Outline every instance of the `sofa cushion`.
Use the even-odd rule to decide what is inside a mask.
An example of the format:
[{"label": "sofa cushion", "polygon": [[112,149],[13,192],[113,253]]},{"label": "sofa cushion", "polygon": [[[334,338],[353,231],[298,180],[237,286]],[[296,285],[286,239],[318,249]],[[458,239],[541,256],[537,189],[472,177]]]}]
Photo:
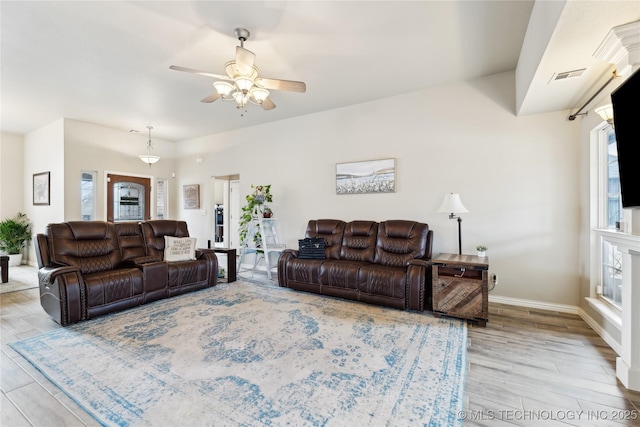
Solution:
[{"label": "sofa cushion", "polygon": [[179,238],[165,235],[164,237],[165,241],[164,256],[164,260],[170,262],[179,261],[196,260],[195,256],[196,238],[186,237]]},{"label": "sofa cushion", "polygon": [[407,272],[406,268],[397,268],[375,264],[369,264],[360,268],[358,277],[359,289],[362,293],[404,300],[406,297],[406,292]]},{"label": "sofa cushion", "polygon": [[374,260],[378,228],[378,223],[373,221],[353,221],[345,224],[341,250],[341,259],[346,260],[367,262],[372,263]]},{"label": "sofa cushion", "polygon": [[186,222],[182,221],[168,220],[152,220],[150,221],[145,221],[140,224],[145,244],[147,248],[147,255],[150,256],[155,257],[159,260],[164,259],[165,235],[176,237],[189,237],[189,235]]},{"label": "sofa cushion", "polygon": [[325,286],[330,286],[351,289],[358,289],[359,281],[359,272],[361,267],[368,264],[368,263],[356,261],[336,260],[328,260],[320,266],[320,283]]},{"label": "sofa cushion", "polygon": [[110,304],[122,300],[126,300],[143,293],[143,276],[141,270],[136,268],[128,268],[102,272],[98,273],[88,274],[83,277],[87,294],[87,306],[90,308]]},{"label": "sofa cushion", "polygon": [[344,221],[331,219],[322,219],[318,220],[309,220],[305,236],[305,237],[314,238],[324,238],[325,242],[325,257],[328,259],[340,259],[342,239],[343,239],[344,228],[346,223]]},{"label": "sofa cushion", "polygon": [[68,223],[49,224],[46,229],[47,238],[49,246],[49,254],[52,264],[60,266],[71,266],[78,267],[82,274],[88,274],[111,270],[121,265],[122,259],[113,223],[98,221],[73,221]]},{"label": "sofa cushion", "polygon": [[123,262],[147,256],[141,229],[138,222],[120,222],[115,224],[115,229],[121,252]]},{"label": "sofa cushion", "polygon": [[296,282],[301,282],[313,284],[320,284],[320,268],[325,261],[325,260],[302,259],[298,258],[291,258],[286,265],[286,274],[289,279]]},{"label": "sofa cushion", "polygon": [[209,272],[207,263],[199,260],[194,260],[192,261],[181,261],[169,263],[167,267],[168,271],[168,284],[169,288],[188,288],[189,285],[198,284],[203,287],[207,285],[209,274],[216,274]]},{"label": "sofa cushion", "polygon": [[411,259],[422,258],[425,254],[427,244],[428,224],[420,223],[414,221],[398,220],[391,220],[380,223],[378,229],[375,258],[374,262],[381,265],[395,267],[406,267]]}]

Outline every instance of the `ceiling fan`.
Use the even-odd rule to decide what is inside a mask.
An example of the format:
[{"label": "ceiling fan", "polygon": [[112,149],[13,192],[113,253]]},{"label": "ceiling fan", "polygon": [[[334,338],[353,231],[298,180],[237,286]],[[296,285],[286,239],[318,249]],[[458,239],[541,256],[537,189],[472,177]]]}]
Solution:
[{"label": "ceiling fan", "polygon": [[237,109],[245,109],[248,103],[260,106],[265,110],[270,110],[276,107],[269,97],[269,90],[280,90],[304,93],[307,85],[303,82],[258,77],[259,70],[254,64],[255,54],[244,48],[244,42],[250,37],[250,32],[243,28],[236,28],[234,32],[240,43],[236,48],[236,59],[225,63],[225,69],[226,75],[222,75],[174,65],[170,65],[170,69],[211,77],[218,80],[212,84],[217,90],[200,101],[206,103],[211,103],[219,99],[226,101],[236,101]]}]

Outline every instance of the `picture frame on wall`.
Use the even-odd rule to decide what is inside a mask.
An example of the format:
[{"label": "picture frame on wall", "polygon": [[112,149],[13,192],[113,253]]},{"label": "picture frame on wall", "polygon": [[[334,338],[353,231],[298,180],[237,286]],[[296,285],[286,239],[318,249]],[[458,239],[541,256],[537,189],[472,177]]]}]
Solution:
[{"label": "picture frame on wall", "polygon": [[336,194],[340,195],[353,194],[386,193],[394,193],[396,188],[396,163],[394,158],[387,159],[342,163],[336,164]]},{"label": "picture frame on wall", "polygon": [[190,185],[183,185],[183,196],[184,206],[183,204],[184,209],[200,209],[199,190],[199,184],[192,184]]},{"label": "picture frame on wall", "polygon": [[33,205],[50,205],[50,171],[33,174]]}]

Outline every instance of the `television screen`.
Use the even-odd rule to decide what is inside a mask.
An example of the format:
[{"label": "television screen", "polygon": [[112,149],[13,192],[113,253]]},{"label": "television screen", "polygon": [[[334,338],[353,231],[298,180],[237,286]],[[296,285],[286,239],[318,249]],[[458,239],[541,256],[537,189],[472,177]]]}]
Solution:
[{"label": "television screen", "polygon": [[622,202],[623,208],[640,207],[640,70],[637,70],[611,94],[614,118],[614,127],[617,144]]}]

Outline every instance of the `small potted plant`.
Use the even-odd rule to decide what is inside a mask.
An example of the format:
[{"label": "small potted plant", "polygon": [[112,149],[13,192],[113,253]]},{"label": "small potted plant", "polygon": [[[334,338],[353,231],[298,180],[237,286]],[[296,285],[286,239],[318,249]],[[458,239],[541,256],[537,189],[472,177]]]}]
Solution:
[{"label": "small potted plant", "polygon": [[478,245],[476,248],[478,257],[485,257],[486,255],[487,246],[482,245]]},{"label": "small potted plant", "polygon": [[22,249],[28,244],[32,237],[31,228],[31,223],[25,214],[19,212],[16,216],[0,221],[0,249],[8,254],[10,258],[10,265],[14,266],[20,264],[22,259]]},{"label": "small potted plant", "polygon": [[273,214],[272,210],[268,206],[264,206],[263,213],[263,217],[266,218],[271,218]]}]

